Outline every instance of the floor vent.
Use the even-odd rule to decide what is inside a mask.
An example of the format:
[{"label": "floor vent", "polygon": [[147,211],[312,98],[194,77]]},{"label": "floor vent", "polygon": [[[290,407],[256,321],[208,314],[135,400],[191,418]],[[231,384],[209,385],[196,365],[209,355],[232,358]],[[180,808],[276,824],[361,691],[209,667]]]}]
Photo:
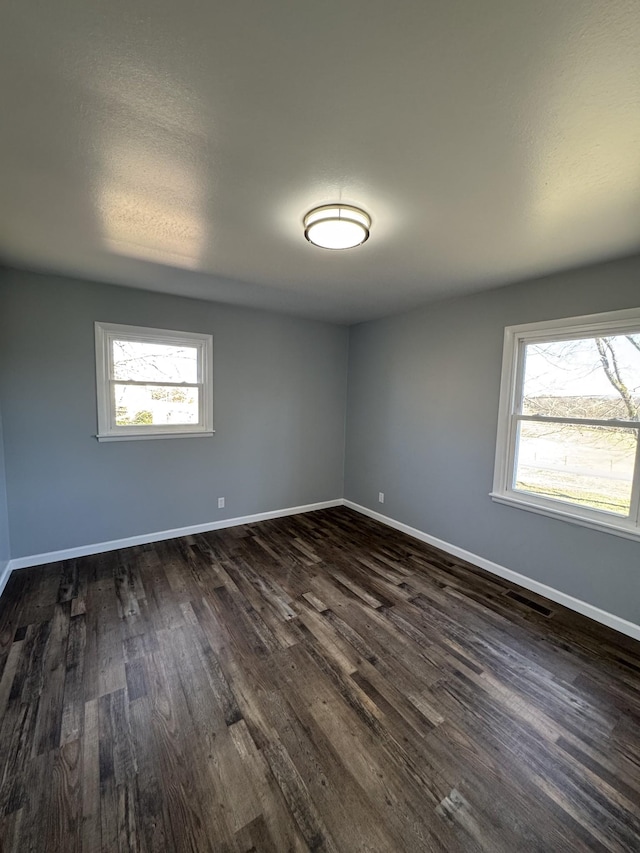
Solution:
[{"label": "floor vent", "polygon": [[505,594],[511,598],[545,616],[550,616],[552,612],[549,608],[539,604],[514,591],[510,591]]},{"label": "floor vent", "polygon": [[616,661],[621,664],[621,665],[637,672],[640,672],[640,666],[636,665],[636,664],[621,657],[616,657]]}]

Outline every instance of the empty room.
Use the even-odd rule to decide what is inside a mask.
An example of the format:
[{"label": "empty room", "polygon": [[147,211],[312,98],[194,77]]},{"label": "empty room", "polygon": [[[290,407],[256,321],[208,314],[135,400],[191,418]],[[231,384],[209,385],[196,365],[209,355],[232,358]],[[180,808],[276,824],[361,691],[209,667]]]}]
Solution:
[{"label": "empty room", "polygon": [[560,853],[640,851],[640,10],[636,0],[425,0],[325,2],[6,0],[0,17],[0,853]]}]

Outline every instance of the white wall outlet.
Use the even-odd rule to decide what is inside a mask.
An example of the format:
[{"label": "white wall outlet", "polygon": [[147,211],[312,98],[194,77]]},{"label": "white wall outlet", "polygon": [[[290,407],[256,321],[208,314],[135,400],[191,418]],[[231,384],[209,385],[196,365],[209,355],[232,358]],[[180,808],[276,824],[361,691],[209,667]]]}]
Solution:
[{"label": "white wall outlet", "polygon": [[219,497],[218,500],[218,508],[224,508],[225,506],[225,498],[223,497]]},{"label": "white wall outlet", "polygon": [[383,492],[379,492],[379,494],[378,499],[380,503],[384,503],[384,494]]}]

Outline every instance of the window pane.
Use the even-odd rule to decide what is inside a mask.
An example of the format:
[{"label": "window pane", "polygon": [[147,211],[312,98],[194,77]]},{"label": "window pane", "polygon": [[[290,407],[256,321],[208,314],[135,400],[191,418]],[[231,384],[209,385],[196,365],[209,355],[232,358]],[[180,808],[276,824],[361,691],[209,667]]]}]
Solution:
[{"label": "window pane", "polygon": [[198,347],[178,346],[122,340],[112,341],[113,379],[155,382],[181,382],[198,383],[197,369]]},{"label": "window pane", "polygon": [[576,504],[624,516],[629,515],[637,437],[637,430],[609,427],[585,427],[573,424],[545,424],[520,421],[515,466],[514,488],[567,503]]},{"label": "window pane", "polygon": [[522,413],[572,418],[640,420],[640,334],[620,335],[530,344],[525,347],[525,362]]},{"label": "window pane", "polygon": [[186,425],[198,423],[198,388],[190,387],[181,388],[156,386],[157,385],[137,386],[114,384],[116,421],[116,426],[145,425]]}]

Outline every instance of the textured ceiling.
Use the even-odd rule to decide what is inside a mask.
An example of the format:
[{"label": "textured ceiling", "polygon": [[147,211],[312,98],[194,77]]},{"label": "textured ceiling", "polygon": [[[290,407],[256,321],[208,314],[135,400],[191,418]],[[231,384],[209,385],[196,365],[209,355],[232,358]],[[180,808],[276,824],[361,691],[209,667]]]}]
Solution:
[{"label": "textured ceiling", "polygon": [[[637,0],[355,0],[210,0],[56,0],[3,0],[0,31],[0,258],[9,264],[347,322],[402,310],[422,302],[640,250],[640,9]],[[310,207],[340,199],[366,208],[373,220],[371,239],[361,248],[333,253],[312,247],[303,238],[301,219]]]}]

